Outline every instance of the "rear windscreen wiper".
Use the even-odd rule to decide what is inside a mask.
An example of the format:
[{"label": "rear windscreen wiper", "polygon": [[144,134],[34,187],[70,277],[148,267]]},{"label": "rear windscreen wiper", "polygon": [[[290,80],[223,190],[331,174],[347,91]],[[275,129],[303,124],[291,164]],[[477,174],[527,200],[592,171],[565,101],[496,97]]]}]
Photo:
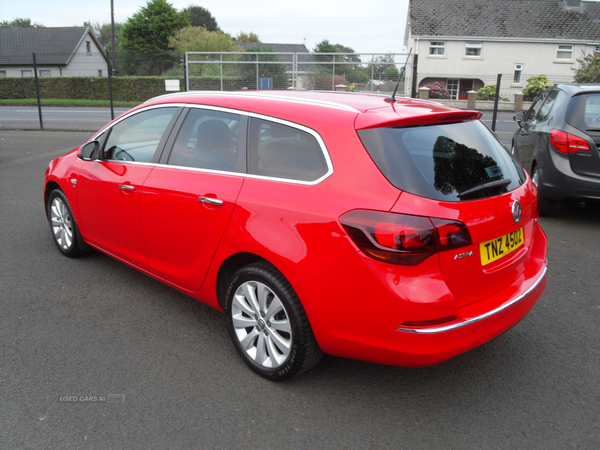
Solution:
[{"label": "rear windscreen wiper", "polygon": [[512,183],[512,179],[501,179],[503,180],[498,180],[481,184],[467,190],[463,192],[458,194],[458,198],[465,196],[488,189],[502,187],[504,187]]}]

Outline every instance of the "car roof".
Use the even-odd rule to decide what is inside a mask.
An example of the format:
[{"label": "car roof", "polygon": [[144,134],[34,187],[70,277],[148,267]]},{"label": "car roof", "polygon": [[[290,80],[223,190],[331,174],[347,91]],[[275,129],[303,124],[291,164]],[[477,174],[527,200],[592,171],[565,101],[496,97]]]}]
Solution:
[{"label": "car roof", "polygon": [[560,84],[556,86],[569,94],[574,95],[579,93],[583,93],[600,92],[600,84],[573,84],[569,85],[565,84]]},{"label": "car roof", "polygon": [[393,102],[385,101],[389,96],[373,94],[321,91],[301,91],[289,90],[287,91],[191,91],[165,95],[148,100],[144,105],[171,103],[180,103],[206,105],[238,109],[243,111],[256,112],[280,117],[285,116],[287,111],[293,110],[297,113],[305,108],[307,114],[313,114],[320,109],[326,110],[328,114],[353,114],[356,118],[356,129],[360,129],[384,126],[397,126],[453,120],[453,121],[478,119],[482,115],[477,111],[468,111],[462,110],[431,101],[399,97]]}]

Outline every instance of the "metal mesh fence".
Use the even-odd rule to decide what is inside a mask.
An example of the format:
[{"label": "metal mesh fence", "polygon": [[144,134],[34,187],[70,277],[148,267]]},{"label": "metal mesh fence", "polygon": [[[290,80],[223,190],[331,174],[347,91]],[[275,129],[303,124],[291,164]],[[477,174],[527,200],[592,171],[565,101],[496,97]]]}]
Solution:
[{"label": "metal mesh fence", "polygon": [[[237,90],[241,89],[262,90],[272,89],[325,90],[340,90],[358,92],[392,92],[399,81],[403,79],[405,70],[412,70],[412,64],[406,65],[408,55],[403,53],[377,54],[337,53],[253,52],[191,52],[186,54],[185,61],[188,90]],[[404,95],[404,83],[401,81],[398,91],[399,95]]]}]

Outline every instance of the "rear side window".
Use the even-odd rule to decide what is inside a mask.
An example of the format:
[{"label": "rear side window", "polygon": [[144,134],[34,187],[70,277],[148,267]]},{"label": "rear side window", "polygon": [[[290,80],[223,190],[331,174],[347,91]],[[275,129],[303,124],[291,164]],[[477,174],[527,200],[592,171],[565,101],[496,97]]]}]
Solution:
[{"label": "rear side window", "polygon": [[566,122],[583,131],[600,131],[600,93],[591,93],[572,97],[566,112]]},{"label": "rear side window", "polygon": [[516,161],[489,130],[478,120],[458,123],[413,127],[380,128],[364,130],[360,130],[358,134],[371,157],[384,175],[395,187],[419,196],[441,201],[455,202],[489,197],[512,190],[521,185],[526,179],[524,172]]},{"label": "rear side window", "polygon": [[317,180],[328,172],[328,168],[323,151],[316,138],[311,134],[298,128],[266,120],[251,117],[249,137],[249,174],[303,181],[313,181]]},{"label": "rear side window", "polygon": [[180,130],[168,161],[169,165],[227,171],[235,171],[238,158],[240,115],[225,112],[193,108],[189,112]]}]

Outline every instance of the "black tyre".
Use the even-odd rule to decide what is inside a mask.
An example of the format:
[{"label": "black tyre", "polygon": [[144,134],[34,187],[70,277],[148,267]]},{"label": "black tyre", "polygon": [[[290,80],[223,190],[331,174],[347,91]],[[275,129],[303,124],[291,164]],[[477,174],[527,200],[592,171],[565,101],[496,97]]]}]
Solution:
[{"label": "black tyre", "polygon": [[73,216],[68,200],[61,190],[55,189],[50,193],[46,207],[47,209],[47,215],[54,241],[59,250],[65,255],[69,257],[76,257],[86,252],[87,248],[83,243],[76,223]]},{"label": "black tyre", "polygon": [[270,264],[263,262],[259,262],[243,267],[232,277],[226,293],[225,306],[228,330],[232,341],[238,353],[250,368],[268,380],[279,381],[291,378],[314,367],[322,357],[322,352],[316,341],[305,312],[296,294],[285,277]]},{"label": "black tyre", "polygon": [[538,202],[538,209],[540,216],[547,216],[551,214],[554,209],[556,202],[545,197],[541,195],[539,187],[540,183],[540,173],[537,166],[533,168],[532,176],[532,180],[538,189],[538,194],[537,198]]}]

